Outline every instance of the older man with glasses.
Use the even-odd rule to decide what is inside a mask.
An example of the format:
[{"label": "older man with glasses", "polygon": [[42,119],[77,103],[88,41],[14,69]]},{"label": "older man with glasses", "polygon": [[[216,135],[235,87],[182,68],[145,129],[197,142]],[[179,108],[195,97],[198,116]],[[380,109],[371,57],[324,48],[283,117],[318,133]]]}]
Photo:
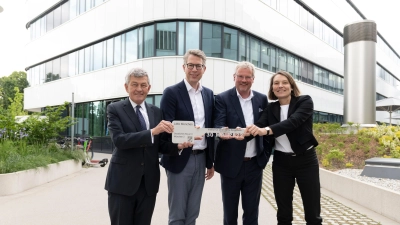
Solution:
[{"label": "older man with glasses", "polygon": [[[195,140],[191,143],[187,142],[175,145],[180,151],[180,155],[176,156],[162,155],[161,164],[166,170],[168,181],[169,225],[191,225],[196,223],[196,220],[199,215],[201,199],[205,181],[210,179],[214,176],[213,159],[214,139],[211,137],[204,137],[200,140]],[[200,81],[206,69],[206,57],[203,51],[199,50],[189,50],[184,56],[183,70],[185,74],[184,80],[176,84],[165,89],[163,95],[161,102],[161,108],[163,112],[164,119],[171,122],[175,120],[193,121],[197,127],[205,128],[212,128],[214,100],[213,91],[201,85]],[[171,135],[164,135],[169,137],[167,141],[171,141]]]}]

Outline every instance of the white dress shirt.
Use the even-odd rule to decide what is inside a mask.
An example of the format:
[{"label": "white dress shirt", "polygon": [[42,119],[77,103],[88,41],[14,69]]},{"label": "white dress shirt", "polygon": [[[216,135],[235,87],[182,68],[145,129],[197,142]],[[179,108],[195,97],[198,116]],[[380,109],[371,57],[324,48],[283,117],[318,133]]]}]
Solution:
[{"label": "white dress shirt", "polygon": [[[237,90],[236,90],[239,101],[240,102],[244,117],[246,125],[246,127],[250,125],[254,124],[254,117],[252,103],[251,99],[253,98],[253,93],[254,92],[250,91],[250,96],[244,99],[239,93]],[[253,157],[257,155],[255,139],[253,138],[252,140],[247,142],[246,149],[244,157]]]},{"label": "white dress shirt", "polygon": [[[275,149],[280,151],[283,152],[290,153],[294,153],[294,152],[291,147],[290,143],[286,134],[284,134],[276,138],[275,147]],[[281,122],[287,119],[289,105],[281,105],[280,108],[280,116]]]},{"label": "white dress shirt", "polygon": [[[203,88],[202,87],[200,83],[196,91],[184,78],[184,82],[186,86],[190,99],[193,111],[194,116],[194,120],[195,126],[199,126],[201,128],[205,128],[205,113],[204,104],[201,92]],[[203,150],[208,147],[207,146],[206,138],[204,136],[202,140],[194,140],[193,150]]]}]

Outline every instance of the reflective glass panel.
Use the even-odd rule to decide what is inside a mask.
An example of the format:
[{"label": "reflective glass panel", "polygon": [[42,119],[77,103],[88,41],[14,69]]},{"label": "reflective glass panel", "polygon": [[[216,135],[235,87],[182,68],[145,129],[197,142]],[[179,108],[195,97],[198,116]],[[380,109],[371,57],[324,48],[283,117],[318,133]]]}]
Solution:
[{"label": "reflective glass panel", "polygon": [[70,5],[69,9],[70,17],[69,15],[70,19],[71,19],[75,18],[77,14],[77,0],[69,0]]},{"label": "reflective glass panel", "polygon": [[75,52],[68,54],[69,61],[68,59],[69,63],[69,67],[68,72],[69,72],[69,76],[74,76],[76,73],[76,59],[75,55],[76,57],[76,52]]},{"label": "reflective glass panel", "polygon": [[176,22],[170,22],[168,23],[159,23],[157,24],[156,37],[156,56],[161,56],[176,55],[177,53],[177,47],[176,49],[177,41],[177,34],[176,30],[177,24]]},{"label": "reflective glass panel", "polygon": [[90,47],[85,48],[85,67],[84,72],[88,72],[93,70],[92,52],[93,47],[92,46],[88,46]]},{"label": "reflective glass panel", "polygon": [[113,41],[113,38],[111,38],[106,41],[107,54],[106,63],[107,68],[109,66],[115,65],[113,63],[114,56],[113,58],[113,55],[114,50],[113,43],[114,45]]},{"label": "reflective glass panel", "polygon": [[51,81],[57,80],[60,79],[61,69],[61,59],[59,58],[57,58],[53,60],[53,67]]},{"label": "reflective glass panel", "polygon": [[61,9],[62,13],[61,11],[62,16],[61,23],[64,23],[68,21],[70,16],[70,10],[69,5],[70,7],[70,1],[68,1],[61,6]]},{"label": "reflective glass panel", "polygon": [[144,29],[144,58],[149,57],[155,56],[154,55],[154,25],[150,25],[152,26],[146,26]]},{"label": "reflective glass panel", "polygon": [[184,55],[184,50],[185,52],[184,46],[185,40],[184,42],[185,38],[185,23],[183,22],[179,22],[179,30],[178,47],[178,55]]},{"label": "reflective glass panel", "polygon": [[46,82],[44,83],[52,81],[53,73],[53,61],[49,61],[45,63],[45,78],[44,82]]},{"label": "reflective glass panel", "polygon": [[199,49],[200,37],[200,33],[199,35],[200,29],[200,23],[198,22],[186,22],[186,51],[190,49]]},{"label": "reflective glass panel", "polygon": [[202,49],[207,56],[216,57],[222,57],[221,41],[222,33],[222,26],[217,24],[203,23],[202,38]]},{"label": "reflective glass panel", "polygon": [[93,46],[93,70],[97,70],[103,68],[103,43],[105,42],[101,42],[96,44]]},{"label": "reflective glass panel", "polygon": [[260,41],[254,38],[250,38],[250,60],[253,65],[257,67],[260,67],[260,54],[261,50]]},{"label": "reflective glass panel", "polygon": [[48,31],[52,29],[53,29],[54,24],[53,21],[53,11],[49,13],[46,16],[46,31]]},{"label": "reflective glass panel", "polygon": [[114,65],[120,64],[122,60],[121,61],[122,57],[122,43],[121,39],[122,35],[118,35],[120,36],[114,37]]},{"label": "reflective glass panel", "polygon": [[237,60],[238,48],[238,32],[237,30],[226,27],[224,27],[224,31],[223,48],[223,54],[224,54],[223,58],[234,60]]},{"label": "reflective glass panel", "polygon": [[54,12],[54,28],[60,25],[61,23],[61,6],[57,7],[53,12]]},{"label": "reflective glass panel", "polygon": [[61,65],[60,76],[61,78],[65,78],[69,76],[68,70],[69,68],[69,56],[67,55],[61,57]]},{"label": "reflective glass panel", "polygon": [[126,62],[130,62],[136,60],[137,58],[137,47],[138,43],[137,38],[137,30],[132,30],[134,31],[127,32],[125,37],[126,53]]}]

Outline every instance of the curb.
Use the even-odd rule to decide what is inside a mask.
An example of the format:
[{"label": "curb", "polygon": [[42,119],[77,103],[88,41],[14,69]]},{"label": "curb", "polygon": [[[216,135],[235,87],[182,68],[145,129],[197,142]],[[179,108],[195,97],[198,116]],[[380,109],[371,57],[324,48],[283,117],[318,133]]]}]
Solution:
[{"label": "curb", "polygon": [[11,173],[4,174],[0,174],[0,196],[10,195],[18,193],[38,186],[65,176],[72,174],[81,170],[82,166],[81,162],[77,161],[71,159],[71,160],[62,161],[54,164],[50,164],[46,167],[42,167]]}]

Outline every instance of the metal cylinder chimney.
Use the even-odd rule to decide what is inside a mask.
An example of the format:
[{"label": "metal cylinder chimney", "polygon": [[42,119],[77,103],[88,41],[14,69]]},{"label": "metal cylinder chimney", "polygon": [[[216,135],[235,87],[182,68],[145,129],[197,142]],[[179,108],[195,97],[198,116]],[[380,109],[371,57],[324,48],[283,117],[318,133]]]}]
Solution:
[{"label": "metal cylinder chimney", "polygon": [[377,31],[377,27],[375,22],[370,20],[361,21],[348,24],[344,27],[344,125],[350,122],[358,124],[363,127],[376,127],[376,111],[375,107],[376,99],[376,53]]}]

